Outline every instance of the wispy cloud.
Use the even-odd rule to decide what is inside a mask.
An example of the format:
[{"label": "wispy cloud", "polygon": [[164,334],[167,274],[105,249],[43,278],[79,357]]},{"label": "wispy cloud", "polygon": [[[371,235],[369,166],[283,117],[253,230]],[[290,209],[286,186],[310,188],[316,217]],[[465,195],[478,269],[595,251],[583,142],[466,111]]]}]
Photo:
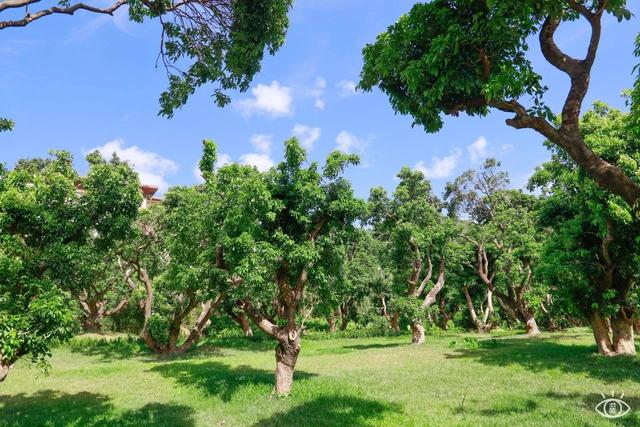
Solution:
[{"label": "wispy cloud", "polygon": [[142,184],[153,185],[158,187],[160,193],[166,191],[169,185],[165,178],[166,176],[176,172],[179,166],[173,161],[151,151],[147,151],[135,145],[127,147],[123,139],[116,139],[101,146],[91,148],[88,152],[98,151],[105,159],[110,159],[114,153],[122,160],[128,162],[133,169],[138,173]]},{"label": "wispy cloud", "polygon": [[315,143],[320,137],[321,133],[321,129],[317,127],[312,127],[300,124],[296,124],[292,130],[293,135],[297,137],[301,144],[307,151],[311,151]]},{"label": "wispy cloud", "polygon": [[356,94],[356,87],[357,87],[356,83],[350,80],[342,80],[337,85],[340,90],[339,96],[342,97],[348,97],[353,95]]},{"label": "wispy cloud", "polygon": [[308,92],[310,96],[314,98],[314,107],[320,110],[324,110],[326,105],[325,101],[323,97],[327,84],[326,80],[322,77],[318,76],[316,79],[314,86],[310,88]]},{"label": "wispy cloud", "polygon": [[336,149],[345,153],[349,153],[358,154],[361,159],[361,166],[365,168],[370,166],[368,159],[368,151],[372,135],[366,138],[359,137],[343,129],[336,137]]},{"label": "wispy cloud", "polygon": [[484,136],[480,136],[471,144],[467,148],[468,153],[472,162],[476,163],[487,157],[487,150],[488,142]]}]

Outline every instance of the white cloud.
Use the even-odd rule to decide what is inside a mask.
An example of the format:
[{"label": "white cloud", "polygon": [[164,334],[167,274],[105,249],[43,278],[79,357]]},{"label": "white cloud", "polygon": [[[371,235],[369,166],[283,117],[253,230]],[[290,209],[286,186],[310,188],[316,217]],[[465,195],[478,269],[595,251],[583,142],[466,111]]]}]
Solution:
[{"label": "white cloud", "polygon": [[326,80],[322,77],[317,77],[314,86],[308,91],[309,95],[315,99],[314,104],[315,108],[321,110],[325,109],[326,104],[323,98],[324,92],[326,88],[327,84]]},{"label": "white cloud", "polygon": [[336,138],[336,142],[338,150],[347,153],[351,153],[355,152],[360,151],[366,147],[366,143],[354,135],[346,131],[341,131]]},{"label": "white cloud", "polygon": [[166,175],[176,172],[178,169],[178,165],[170,159],[165,158],[154,152],[144,150],[136,146],[125,147],[125,142],[121,139],[117,139],[100,146],[90,149],[89,152],[98,151],[107,161],[114,153],[122,160],[127,161],[138,174],[142,184],[158,186],[160,193],[165,192],[169,185],[165,178]]},{"label": "white cloud", "polygon": [[240,160],[242,164],[248,165],[255,166],[259,171],[264,172],[270,169],[275,164],[268,154],[258,153],[248,153],[240,156]]},{"label": "white cloud", "polygon": [[343,130],[336,136],[336,149],[345,153],[352,153],[357,154],[360,158],[361,162],[360,166],[367,169],[370,165],[367,151],[369,147],[369,142],[373,139],[373,135],[371,134],[365,139],[359,137],[347,131]]},{"label": "white cloud", "polygon": [[274,162],[270,155],[272,143],[272,135],[257,134],[251,136],[250,143],[255,147],[256,152],[247,153],[240,156],[240,161],[242,164],[254,166],[260,171],[263,172],[269,170],[274,164]]},{"label": "white cloud", "polygon": [[447,156],[441,158],[437,157],[433,157],[431,166],[425,165],[424,161],[419,161],[413,168],[420,171],[425,175],[426,178],[435,179],[447,178],[451,175],[456,167],[461,156],[461,149],[456,148]]},{"label": "white cloud", "polygon": [[[223,153],[218,155],[215,165],[215,168],[218,169],[223,166],[229,164],[233,163],[230,155]],[[204,179],[200,171],[199,162],[194,166],[193,171],[194,175],[198,183],[203,183]]]},{"label": "white cloud", "polygon": [[338,83],[338,87],[341,91],[339,95],[339,96],[343,97],[347,97],[352,95],[356,93],[356,83],[350,80],[343,80]]},{"label": "white cloud", "polygon": [[258,152],[263,153],[269,153],[271,149],[272,143],[272,135],[259,134],[251,135],[250,142],[255,148]]},{"label": "white cloud", "polygon": [[312,150],[314,145],[316,141],[320,138],[321,132],[320,128],[316,127],[312,127],[300,124],[296,124],[293,129],[292,132],[295,137],[297,137],[303,147],[308,151]]},{"label": "white cloud", "polygon": [[278,117],[291,116],[293,113],[293,100],[291,88],[281,85],[276,81],[272,81],[270,85],[259,84],[251,90],[253,98],[247,98],[240,100],[235,103],[236,108],[240,110],[243,115],[248,116],[255,114],[265,115],[271,117]]},{"label": "white cloud", "polygon": [[481,136],[479,138],[467,147],[467,150],[471,160],[474,164],[478,162],[487,156],[487,147],[488,143],[485,137]]}]

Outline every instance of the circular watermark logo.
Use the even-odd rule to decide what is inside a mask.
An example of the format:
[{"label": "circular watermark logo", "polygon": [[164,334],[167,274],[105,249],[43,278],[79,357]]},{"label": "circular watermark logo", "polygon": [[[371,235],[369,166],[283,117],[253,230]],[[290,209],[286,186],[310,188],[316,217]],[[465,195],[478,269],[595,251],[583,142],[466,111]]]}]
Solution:
[{"label": "circular watermark logo", "polygon": [[619,418],[625,416],[631,409],[629,405],[623,400],[624,394],[623,392],[620,397],[616,398],[614,393],[612,391],[611,397],[607,397],[601,393],[603,400],[596,405],[595,409],[601,416],[612,419]]}]

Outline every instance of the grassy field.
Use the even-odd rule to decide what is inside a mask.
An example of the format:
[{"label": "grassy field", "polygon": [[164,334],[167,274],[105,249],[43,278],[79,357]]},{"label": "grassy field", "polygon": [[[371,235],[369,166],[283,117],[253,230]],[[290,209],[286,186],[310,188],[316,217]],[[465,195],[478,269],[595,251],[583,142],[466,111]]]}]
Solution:
[{"label": "grassy field", "polygon": [[[474,339],[472,334],[429,335],[425,346],[407,346],[408,336],[360,339],[305,340],[298,365],[293,395],[287,398],[271,397],[274,358],[272,342],[239,338],[213,341],[182,358],[162,359],[140,352],[135,344],[102,344],[90,339],[84,339],[54,351],[51,375],[43,376],[27,363],[19,362],[6,381],[0,385],[0,426],[86,426],[119,425],[134,426],[155,425],[178,426],[447,426],[458,425],[481,426],[559,426],[640,425],[640,358],[605,359],[595,355],[591,337],[585,330],[558,334],[546,334],[536,339],[513,337]],[[607,420],[596,413],[594,407],[602,398],[600,392],[609,394],[625,393],[624,399],[633,409],[628,415],[616,420]]]}]

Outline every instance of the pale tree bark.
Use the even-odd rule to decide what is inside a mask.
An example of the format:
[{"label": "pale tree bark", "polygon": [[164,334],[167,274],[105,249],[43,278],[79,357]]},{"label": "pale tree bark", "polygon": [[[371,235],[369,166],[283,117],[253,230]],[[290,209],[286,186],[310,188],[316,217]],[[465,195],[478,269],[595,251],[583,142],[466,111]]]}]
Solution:
[{"label": "pale tree bark", "polygon": [[289,394],[291,392],[293,384],[293,376],[299,353],[301,348],[300,343],[300,338],[294,330],[293,333],[289,334],[286,340],[281,340],[276,348],[276,359],[275,390],[276,394],[283,395]]},{"label": "pale tree bark", "polygon": [[621,308],[618,312],[615,317],[611,319],[611,323],[613,335],[613,340],[612,344],[616,355],[635,355],[636,351],[634,339],[633,321],[625,312],[625,308]]},{"label": "pale tree bark", "polygon": [[545,300],[540,302],[540,307],[543,312],[547,318],[547,330],[552,331],[558,330],[552,314],[550,310],[553,304],[553,300],[551,295],[547,293]]},{"label": "pale tree bark", "polygon": [[327,315],[327,320],[329,327],[329,331],[330,333],[334,333],[337,331],[336,320],[333,314],[328,316]]},{"label": "pale tree bark", "polygon": [[276,359],[275,384],[274,390],[276,394],[282,395],[286,395],[290,393],[292,389],[294,372],[301,346],[301,338],[297,328],[293,324],[293,328],[290,322],[287,327],[279,327],[270,321],[255,307],[248,301],[244,301],[239,303],[244,310],[257,327],[265,333],[278,341],[275,353]]},{"label": "pale tree bark", "polygon": [[527,335],[531,336],[535,336],[541,334],[539,329],[535,318],[533,314],[530,310],[525,309],[523,312],[523,316],[525,321],[525,328]]},{"label": "pale tree bark", "polygon": [[477,314],[471,297],[469,291],[468,286],[463,286],[463,291],[469,312],[473,323],[478,333],[482,333],[489,332],[493,326],[490,319],[493,313],[492,292],[487,290],[487,306],[483,313],[483,317],[484,318],[480,319]]},{"label": "pale tree bark", "polygon": [[611,356],[615,354],[612,342],[609,333],[609,329],[605,320],[599,312],[593,312],[590,317],[590,321],[597,347],[599,353],[605,356]]},{"label": "pale tree bark", "polygon": [[[430,290],[425,297],[422,304],[423,310],[433,305],[437,300],[437,296],[442,289],[445,283],[445,260],[443,256],[440,261],[438,276],[436,283]],[[412,332],[412,344],[424,344],[425,340],[425,331],[421,321],[418,320],[411,323],[410,325]],[[429,259],[429,270],[419,289],[420,293],[414,293],[414,296],[419,297],[431,277],[431,262]]]},{"label": "pale tree bark", "polygon": [[386,301],[386,299],[384,295],[381,296],[382,308],[382,313],[385,318],[390,324],[392,328],[395,332],[400,332],[399,317],[399,311],[392,314],[388,312]]},{"label": "pale tree bark", "polygon": [[419,321],[411,323],[412,336],[412,340],[411,343],[414,344],[424,344],[425,342],[425,332],[424,327],[421,322],[420,323]]},{"label": "pale tree bark", "polygon": [[436,283],[432,289],[428,292],[424,299],[422,304],[423,308],[427,308],[434,304],[439,293],[444,286],[445,282],[445,259],[443,256],[440,261],[438,276]]},{"label": "pale tree bark", "polygon": [[[185,340],[176,350],[179,353],[186,353],[193,345],[198,343],[204,334],[204,330],[210,322],[211,317],[222,302],[225,296],[222,292],[215,300],[209,300],[202,304],[202,308],[201,313],[193,327],[191,329],[189,334]],[[250,327],[248,331],[251,331]]]},{"label": "pale tree bark", "polygon": [[519,267],[521,274],[525,276],[521,283],[509,284],[507,294],[495,288],[494,283],[497,271],[489,272],[489,260],[486,250],[483,245],[468,239],[477,245],[476,250],[476,272],[486,286],[488,291],[496,296],[500,305],[508,316],[516,322],[522,321],[525,325],[525,331],[528,336],[536,336],[540,334],[533,310],[528,305],[525,298],[526,291],[530,288],[532,281],[532,270],[528,263],[524,262],[524,266]]},{"label": "pale tree bark", "polygon": [[[108,309],[105,300],[105,294],[113,289],[116,284],[116,280],[112,280],[104,289],[98,290],[92,286],[90,288],[91,294],[87,289],[83,289],[76,297],[82,309],[83,317],[82,322],[84,331],[97,333],[101,331],[103,321],[106,318],[114,316],[126,309],[128,305],[131,293],[136,289],[136,285],[131,278],[132,271],[128,269],[124,271],[124,278],[129,288],[127,292],[114,307]],[[118,261],[122,268],[122,263],[119,259]]]}]

